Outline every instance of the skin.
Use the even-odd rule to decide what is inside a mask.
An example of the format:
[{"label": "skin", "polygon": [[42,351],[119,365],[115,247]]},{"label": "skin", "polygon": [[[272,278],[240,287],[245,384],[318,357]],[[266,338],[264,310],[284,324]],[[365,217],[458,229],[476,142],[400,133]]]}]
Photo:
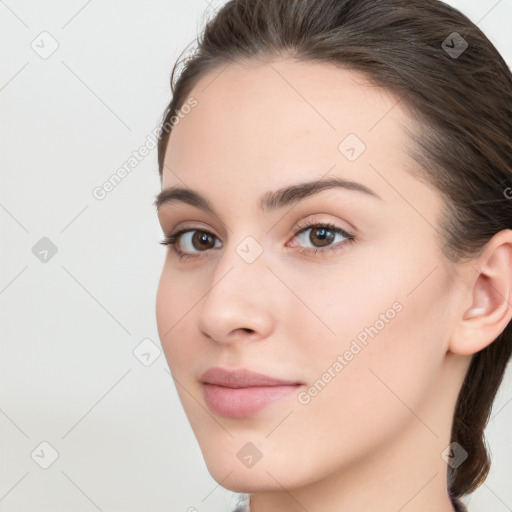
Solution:
[{"label": "skin", "polygon": [[[452,512],[446,484],[447,464],[440,455],[450,443],[451,422],[456,400],[472,355],[493,341],[510,321],[511,231],[498,233],[478,258],[457,264],[448,260],[440,249],[439,226],[443,201],[438,190],[412,175],[415,164],[405,151],[409,143],[401,123],[414,124],[405,107],[391,93],[368,83],[362,74],[325,64],[280,59],[233,64],[204,76],[190,93],[199,103],[173,128],[166,153],[162,187],[187,186],[207,197],[219,217],[183,203],[163,204],[157,214],[166,235],[179,228],[203,229],[215,235],[210,250],[182,239],[182,250],[200,256],[181,261],[169,245],[157,294],[157,323],[163,349],[185,411],[212,477],[227,489],[251,493],[251,512],[423,511]],[[240,419],[221,417],[208,409],[198,377],[211,366],[246,368],[278,378],[302,382],[302,395],[331,368],[331,381],[305,404],[293,393],[252,416]],[[340,188],[323,191],[278,210],[261,213],[256,205],[263,194],[294,183],[333,176],[356,181],[372,189],[379,197]],[[297,249],[322,247],[313,228],[296,237],[299,221],[330,222],[354,234],[354,241],[347,244],[339,234],[331,244],[340,250],[324,253],[301,254]],[[349,349],[353,340],[399,302],[401,310],[336,374],[333,363]],[[364,142],[366,149],[355,161],[349,161],[337,146],[351,132]],[[235,250],[248,235],[256,239],[264,252],[249,264]],[[261,451],[261,459],[248,469],[236,454],[249,441]]]}]

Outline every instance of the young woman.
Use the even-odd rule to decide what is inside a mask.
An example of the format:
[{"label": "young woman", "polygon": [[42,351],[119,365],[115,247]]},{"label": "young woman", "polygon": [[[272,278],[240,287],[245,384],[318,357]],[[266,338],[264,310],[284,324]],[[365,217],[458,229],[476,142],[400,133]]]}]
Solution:
[{"label": "young woman", "polygon": [[212,476],[220,484],[246,498],[238,509],[252,512],[425,511],[445,512],[465,509],[460,497],[472,492],[484,481],[491,466],[482,434],[512,350],[512,137],[512,75],[501,56],[484,34],[461,13],[438,0],[230,0],[207,25],[194,54],[183,61],[180,76],[171,75],[173,98],[165,113],[160,136],[159,163],[163,187],[155,202],[168,249],[157,295],[157,322],[162,345],[183,406]]}]

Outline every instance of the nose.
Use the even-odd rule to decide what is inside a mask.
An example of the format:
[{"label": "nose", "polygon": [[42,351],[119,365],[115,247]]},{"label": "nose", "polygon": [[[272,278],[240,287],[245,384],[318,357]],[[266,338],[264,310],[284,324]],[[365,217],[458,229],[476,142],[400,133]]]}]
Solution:
[{"label": "nose", "polygon": [[253,341],[266,338],[270,335],[274,326],[275,311],[272,298],[276,296],[271,289],[276,286],[275,278],[267,266],[263,253],[256,260],[249,262],[240,255],[235,246],[226,246],[211,276],[206,294],[198,306],[200,311],[198,319],[200,331],[218,343],[227,344],[242,340]]}]

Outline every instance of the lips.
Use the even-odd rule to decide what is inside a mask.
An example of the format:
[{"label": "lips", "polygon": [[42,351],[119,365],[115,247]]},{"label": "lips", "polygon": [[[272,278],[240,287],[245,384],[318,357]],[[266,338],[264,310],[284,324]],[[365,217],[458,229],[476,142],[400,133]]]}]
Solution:
[{"label": "lips", "polygon": [[200,378],[203,388],[205,401],[211,411],[219,415],[232,418],[240,418],[253,415],[277,400],[282,399],[301,386],[301,382],[279,379],[245,369],[227,370],[215,366],[203,373]]},{"label": "lips", "polygon": [[270,377],[266,375],[254,372],[247,369],[239,369],[230,371],[218,367],[214,367],[209,369],[201,375],[200,380],[206,383],[233,388],[237,388],[269,386],[292,385],[301,383],[291,381],[287,381]]}]

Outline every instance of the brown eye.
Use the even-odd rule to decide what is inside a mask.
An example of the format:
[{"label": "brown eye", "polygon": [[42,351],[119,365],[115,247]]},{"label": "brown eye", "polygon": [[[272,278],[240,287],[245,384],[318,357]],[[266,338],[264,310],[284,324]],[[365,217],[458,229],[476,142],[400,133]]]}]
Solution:
[{"label": "brown eye", "polygon": [[198,256],[202,253],[208,252],[207,250],[215,247],[216,236],[206,230],[189,228],[180,230],[165,238],[161,243],[172,247],[175,253],[181,258],[190,258]]},{"label": "brown eye", "polygon": [[214,247],[214,236],[207,232],[198,230],[194,230],[196,231],[192,231],[193,235],[191,239],[192,246],[196,249],[200,250],[205,249],[203,250],[209,249]]},{"label": "brown eye", "polygon": [[[314,246],[322,247],[331,244],[335,237],[335,233],[332,229],[327,229],[324,227],[316,227],[309,230],[311,231],[309,239]],[[314,242],[318,241],[318,243]]]},{"label": "brown eye", "polygon": [[184,252],[192,252],[197,251],[202,252],[215,247],[215,235],[203,230],[191,230],[185,230],[180,233],[176,240],[180,250]]},{"label": "brown eye", "polygon": [[333,246],[333,248],[343,244],[353,239],[355,237],[338,226],[328,224],[317,224],[302,226],[296,234],[295,237],[299,240],[301,248],[305,253],[309,250],[320,252],[325,248],[330,249],[334,241],[338,238],[340,242]]},{"label": "brown eye", "polygon": [[[311,224],[302,225],[295,233],[294,239],[298,239],[301,243],[297,247],[297,243],[292,245],[297,248],[298,252],[306,254],[311,253],[323,253],[331,251],[336,251],[341,249],[354,240],[354,235],[335,225],[329,223],[321,224],[317,223],[313,225]],[[209,249],[218,248],[221,244],[217,236],[203,229],[199,229],[190,228],[180,230],[165,238],[162,244],[171,246],[180,259],[197,257],[203,253],[208,254]],[[337,237],[341,238],[337,243],[333,244]],[[306,232],[310,232],[308,237]]]}]

